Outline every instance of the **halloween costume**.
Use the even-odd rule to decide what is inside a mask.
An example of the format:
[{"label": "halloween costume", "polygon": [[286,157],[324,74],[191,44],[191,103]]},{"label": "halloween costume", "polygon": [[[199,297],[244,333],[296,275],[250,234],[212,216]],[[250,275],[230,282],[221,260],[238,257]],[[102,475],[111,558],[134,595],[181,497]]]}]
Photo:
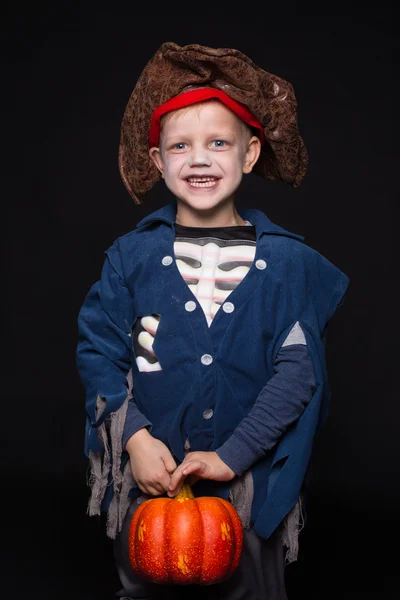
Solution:
[{"label": "halloween costume", "polygon": [[[121,529],[129,506],[142,495],[132,478],[124,442],[134,431],[144,426],[168,446],[178,463],[183,460],[186,450],[214,450],[229,464],[235,433],[242,450],[235,459],[241,476],[231,482],[199,481],[193,489],[196,495],[212,494],[227,498],[241,507],[247,527],[267,541],[290,516],[298,529],[301,492],[312,450],[313,440],[328,411],[329,393],[324,352],[326,326],[347,290],[348,278],[325,258],[302,242],[303,238],[272,223],[261,210],[237,210],[247,224],[254,227],[254,243],[230,256],[228,244],[215,239],[191,243],[175,223],[177,206],[175,200],[141,220],[131,232],[117,239],[107,251],[100,281],[92,287],[79,314],[78,368],[86,391],[87,420],[85,450],[90,459],[92,472],[89,514],[108,511],[108,534],[114,538]],[[137,204],[160,177],[147,152],[156,141],[163,109],[185,105],[193,92],[216,93],[236,113],[266,141],[254,170],[257,174],[298,186],[305,174],[308,156],[297,128],[295,96],[289,83],[260,69],[237,49],[212,49],[197,45],[182,47],[170,42],[162,45],[142,73],[127,106],[122,123],[119,164],[123,181]],[[269,415],[279,424],[269,443],[252,444],[248,417],[269,403],[264,394],[276,371],[280,353],[306,347],[313,374],[310,398],[290,407],[290,391]],[[201,266],[206,250],[219,252],[213,264],[213,283],[207,309],[192,272]],[[237,285],[229,287],[228,270],[244,268]],[[291,526],[284,532],[296,558],[296,543]]]}]

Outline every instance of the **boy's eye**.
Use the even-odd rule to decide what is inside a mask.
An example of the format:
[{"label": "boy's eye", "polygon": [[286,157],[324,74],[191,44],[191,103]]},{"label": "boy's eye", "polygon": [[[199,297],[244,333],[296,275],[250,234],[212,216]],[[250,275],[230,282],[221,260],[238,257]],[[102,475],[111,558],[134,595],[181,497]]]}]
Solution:
[{"label": "boy's eye", "polygon": [[173,145],[173,149],[178,150],[183,150],[186,146],[186,144],[184,143],[177,143]]},{"label": "boy's eye", "polygon": [[222,140],[215,140],[211,142],[211,146],[212,145],[217,148],[223,148],[226,144],[226,142]]}]

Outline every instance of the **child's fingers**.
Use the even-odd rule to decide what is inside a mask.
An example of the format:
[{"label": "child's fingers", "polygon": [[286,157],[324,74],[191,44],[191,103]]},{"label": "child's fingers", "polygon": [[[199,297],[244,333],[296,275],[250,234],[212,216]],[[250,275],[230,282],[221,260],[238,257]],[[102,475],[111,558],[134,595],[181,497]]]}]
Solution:
[{"label": "child's fingers", "polygon": [[173,496],[177,493],[178,488],[180,489],[184,479],[185,479],[185,474],[183,474],[183,465],[180,465],[174,472],[171,477],[170,480],[168,488],[168,495]]},{"label": "child's fingers", "polygon": [[162,457],[163,462],[166,470],[169,474],[173,474],[177,467],[176,463],[170,452],[169,453],[168,449]]},{"label": "child's fingers", "polygon": [[175,495],[177,488],[178,488],[185,477],[182,472],[182,465],[175,470],[170,479],[169,485],[168,488],[168,494],[172,496]]},{"label": "child's fingers", "polygon": [[145,484],[138,484],[139,487],[141,491],[147,494],[154,496],[158,496],[164,493],[165,491],[162,487],[162,486],[156,483],[149,483]]},{"label": "child's fingers", "polygon": [[201,476],[204,471],[205,471],[206,465],[199,461],[194,461],[192,462],[182,463],[175,471],[171,477],[168,495],[174,496],[180,488],[183,481],[188,475],[195,474]]},{"label": "child's fingers", "polygon": [[159,478],[157,483],[161,486],[162,486],[162,493],[167,492],[169,489],[171,478],[170,474],[165,470],[163,476]]},{"label": "child's fingers", "polygon": [[203,462],[198,460],[185,464],[187,465],[183,465],[182,464],[183,468],[182,472],[184,476],[186,476],[192,473],[197,473],[199,476],[204,475],[207,470],[207,465]]}]

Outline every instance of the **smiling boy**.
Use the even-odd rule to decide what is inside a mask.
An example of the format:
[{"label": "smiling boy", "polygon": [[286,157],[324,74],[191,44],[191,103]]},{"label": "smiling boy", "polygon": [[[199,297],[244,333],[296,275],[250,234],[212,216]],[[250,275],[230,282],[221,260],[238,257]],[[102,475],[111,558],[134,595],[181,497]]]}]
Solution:
[{"label": "smiling boy", "polygon": [[160,147],[155,146],[150,149],[150,155],[160,172],[168,188],[178,200],[176,223],[188,226],[213,227],[245,224],[236,209],[234,202],[234,195],[241,182],[243,174],[251,171],[260,154],[261,142],[241,120],[228,108],[217,99],[212,99],[166,114],[162,119]]},{"label": "smiling boy", "polygon": [[301,237],[273,224],[259,209],[238,210],[234,197],[244,175],[252,172],[298,186],[304,176],[307,162],[304,145],[297,128],[294,94],[289,83],[256,67],[246,56],[234,49],[213,49],[197,45],[180,47],[170,42],[162,45],[142,73],[126,109],[121,130],[120,171],[126,187],[137,203],[161,176],[174,198],[171,203],[141,220],[132,232],[119,238],[107,251],[101,279],[90,291],[79,314],[78,368],[87,392],[86,451],[92,466],[92,492],[89,508],[90,515],[108,510],[108,534],[115,539],[116,562],[123,589],[116,596],[122,598],[177,597],[179,590],[139,580],[129,565],[127,546],[128,526],[137,506],[148,496],[176,495],[187,476],[195,495],[215,495],[229,499],[236,506],[244,526],[244,549],[240,565],[228,581],[205,588],[205,598],[286,600],[283,544],[288,547],[287,560],[296,560],[301,497],[314,439],[326,413],[329,395],[324,356],[325,329],[346,289],[348,278],[319,254],[304,244]]}]

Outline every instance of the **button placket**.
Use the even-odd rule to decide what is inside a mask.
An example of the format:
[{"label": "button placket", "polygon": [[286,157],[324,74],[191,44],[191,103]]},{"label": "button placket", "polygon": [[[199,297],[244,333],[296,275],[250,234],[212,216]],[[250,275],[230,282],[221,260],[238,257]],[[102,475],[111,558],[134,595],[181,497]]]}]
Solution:
[{"label": "button placket", "polygon": [[[204,314],[202,310],[195,310],[199,308],[198,303],[193,299],[185,301],[184,306],[186,312],[192,312],[197,315],[192,322],[192,325],[196,334],[199,334],[199,347],[203,346],[204,349],[210,346],[210,333]],[[181,274],[172,255],[166,254],[161,260],[162,265],[168,266],[174,263],[175,268],[171,271],[172,280],[168,280],[174,292],[174,285],[184,285],[186,294],[193,295]],[[200,360],[203,365],[208,366],[213,363],[213,357],[211,354],[205,353],[200,356]]]}]

